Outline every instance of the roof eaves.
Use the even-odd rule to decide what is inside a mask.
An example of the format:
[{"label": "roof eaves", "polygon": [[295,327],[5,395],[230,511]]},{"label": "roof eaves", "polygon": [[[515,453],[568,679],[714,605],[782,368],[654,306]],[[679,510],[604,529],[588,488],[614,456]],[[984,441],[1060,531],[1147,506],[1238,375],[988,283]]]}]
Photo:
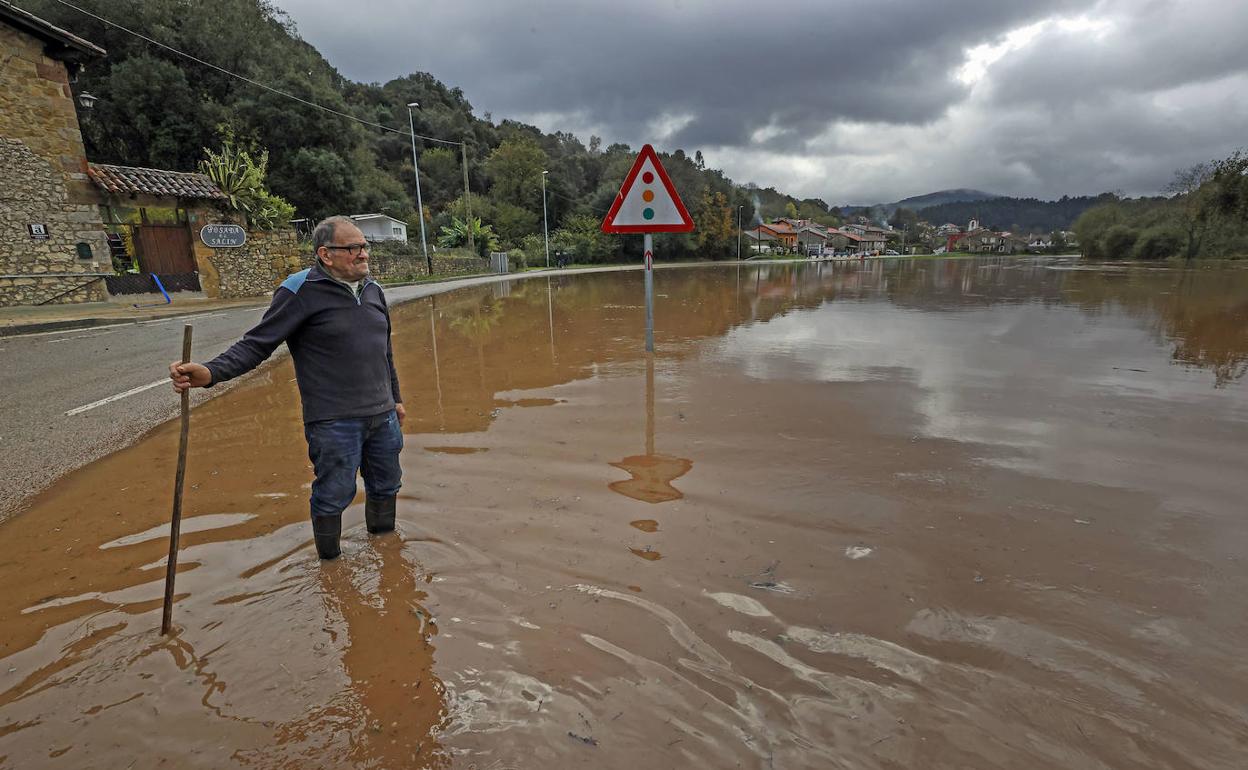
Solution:
[{"label": "roof eaves", "polygon": [[0,0],[0,19],[10,26],[39,38],[47,43],[76,51],[91,57],[102,57],[107,55],[105,49],[54,25],[47,21],[5,1]]}]

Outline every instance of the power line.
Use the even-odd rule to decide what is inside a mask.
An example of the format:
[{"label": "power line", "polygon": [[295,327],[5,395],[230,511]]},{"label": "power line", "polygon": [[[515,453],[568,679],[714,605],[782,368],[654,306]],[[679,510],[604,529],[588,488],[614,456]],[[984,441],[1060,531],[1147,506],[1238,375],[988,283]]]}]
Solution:
[{"label": "power line", "polygon": [[334,115],[352,120],[364,125],[406,136],[456,146],[464,146],[464,141],[455,141],[417,134],[365,120],[356,116],[310,101],[234,72],[181,51],[107,19],[92,12],[64,0],[55,0],[55,2],[95,19],[108,26],[117,29],[177,55],[283,97],[287,98]]}]

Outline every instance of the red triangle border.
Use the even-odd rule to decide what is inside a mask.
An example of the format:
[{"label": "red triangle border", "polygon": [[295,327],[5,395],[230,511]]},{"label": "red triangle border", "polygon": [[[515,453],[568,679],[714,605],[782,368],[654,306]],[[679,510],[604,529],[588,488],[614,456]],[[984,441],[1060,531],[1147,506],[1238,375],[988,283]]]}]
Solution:
[{"label": "red triangle border", "polygon": [[[651,144],[646,144],[641,149],[634,163],[601,226],[602,231],[607,233],[692,232],[695,228],[693,221]],[[614,219],[641,170],[643,163],[647,158],[650,159],[667,192],[671,197],[684,223],[676,225],[614,225]]]}]

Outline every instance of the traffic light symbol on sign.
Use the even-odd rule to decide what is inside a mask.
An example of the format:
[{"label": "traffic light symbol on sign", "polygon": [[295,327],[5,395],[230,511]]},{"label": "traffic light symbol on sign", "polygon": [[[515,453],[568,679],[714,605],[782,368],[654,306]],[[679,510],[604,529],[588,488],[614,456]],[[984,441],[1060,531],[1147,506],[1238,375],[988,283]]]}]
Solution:
[{"label": "traffic light symbol on sign", "polygon": [[688,232],[694,230],[694,224],[652,147],[646,144],[642,149],[602,225],[603,231],[618,233],[672,232]]}]

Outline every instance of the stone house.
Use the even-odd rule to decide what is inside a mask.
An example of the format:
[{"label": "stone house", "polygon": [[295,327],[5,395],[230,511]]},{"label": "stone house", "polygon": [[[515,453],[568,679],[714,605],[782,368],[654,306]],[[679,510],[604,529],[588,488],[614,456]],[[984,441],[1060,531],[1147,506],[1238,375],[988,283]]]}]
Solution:
[{"label": "stone house", "polygon": [[815,225],[807,225],[797,229],[796,234],[798,247],[804,253],[808,254],[821,252],[827,242],[828,236],[827,228]]},{"label": "stone house", "polygon": [[[202,292],[209,297],[232,298],[263,295],[272,292],[287,275],[302,269],[299,245],[293,230],[246,231],[246,242],[240,247],[216,248],[206,245],[200,234],[205,225],[225,223],[242,224],[241,220],[225,211],[220,204],[227,198],[205,174],[89,163],[89,176],[96,186],[99,204],[116,266],[131,266],[144,275],[155,272],[171,288]],[[124,280],[117,278],[118,290]]]},{"label": "stone house", "polygon": [[83,64],[106,54],[103,49],[14,6],[0,2],[0,306],[101,300],[106,297],[102,277],[111,271],[105,231],[94,198],[71,85]]}]

